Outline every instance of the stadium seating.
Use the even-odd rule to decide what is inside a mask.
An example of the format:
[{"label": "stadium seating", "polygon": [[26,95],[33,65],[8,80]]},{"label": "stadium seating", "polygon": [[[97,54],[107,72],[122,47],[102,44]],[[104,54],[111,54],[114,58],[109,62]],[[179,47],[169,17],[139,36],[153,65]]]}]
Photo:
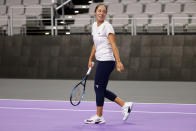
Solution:
[{"label": "stadium seating", "polygon": [[131,3],[136,3],[138,1],[136,0],[121,0],[121,3],[125,5]]},{"label": "stadium seating", "polygon": [[184,13],[191,14],[195,14],[196,12],[196,2],[192,3],[185,3],[184,10],[183,14]]},{"label": "stadium seating", "polygon": [[176,14],[181,12],[181,4],[179,3],[167,3],[165,6],[164,12],[162,13],[171,14]]},{"label": "stadium seating", "polygon": [[4,4],[4,0],[1,0],[0,3],[0,5],[3,5]]},{"label": "stadium seating", "polygon": [[108,15],[121,14],[123,13],[123,4],[115,3],[111,3],[113,4],[109,4],[108,7]]},{"label": "stadium seating", "polygon": [[20,5],[22,4],[22,0],[6,0],[6,4],[7,6]]},{"label": "stadium seating", "polygon": [[121,33],[125,32],[126,28],[126,27],[129,23],[129,16],[126,14],[117,14],[113,16],[112,20],[112,24],[116,32]]},{"label": "stadium seating", "polygon": [[161,4],[159,3],[148,3],[150,4],[146,4],[146,9],[144,13],[151,14],[157,14],[161,13],[162,9]]},{"label": "stadium seating", "polygon": [[156,15],[152,15],[151,21],[149,25],[148,23],[148,32],[155,32],[157,33],[164,32],[168,31],[169,27],[169,16],[166,14],[154,14]]},{"label": "stadium seating", "polygon": [[87,14],[83,15],[76,15],[75,18],[75,22],[72,26],[71,24],[71,31],[70,29],[71,33],[79,33],[90,32],[90,27],[91,19],[88,19],[91,17]]},{"label": "stadium seating", "polygon": [[191,21],[188,25],[187,28],[188,33],[189,32],[196,32],[196,14],[194,14],[193,16],[192,14]]},{"label": "stadium seating", "polygon": [[23,0],[23,5],[38,5],[39,4],[39,0]]},{"label": "stadium seating", "polygon": [[143,5],[139,3],[132,3],[134,4],[130,3],[127,5],[127,9],[125,13],[128,14],[134,15],[135,14],[139,14],[143,12]]},{"label": "stadium seating", "polygon": [[[103,3],[107,5],[108,9],[108,14],[106,18],[107,22],[108,21],[112,23],[117,33],[129,32],[133,32],[133,24],[136,32],[142,32],[146,33],[155,32],[160,32],[160,33],[168,31],[168,21],[170,28],[174,25],[173,30],[176,32],[186,33],[187,32],[196,32],[195,28],[196,18],[195,20],[196,14],[196,0],[104,0]],[[8,29],[12,14],[13,11],[13,27],[14,26],[23,28],[28,25],[28,19],[32,19],[38,20],[42,18],[50,18],[51,11],[48,7],[48,10],[44,9],[44,8],[57,3],[57,0],[52,0],[54,1],[48,0],[0,0],[0,29],[4,28]],[[94,9],[98,3],[93,3],[89,5],[89,13],[84,14],[80,14],[71,16],[73,22],[68,23],[64,28],[71,31],[73,33],[83,33],[90,32],[91,25],[95,19],[94,16]],[[23,18],[20,22],[14,19]],[[42,22],[43,27],[46,26],[44,22]],[[45,12],[49,13],[49,15],[44,15]],[[64,18],[69,16],[58,16]]]},{"label": "stadium seating", "polygon": [[6,15],[6,13],[7,7],[3,5],[0,5],[0,15]]}]

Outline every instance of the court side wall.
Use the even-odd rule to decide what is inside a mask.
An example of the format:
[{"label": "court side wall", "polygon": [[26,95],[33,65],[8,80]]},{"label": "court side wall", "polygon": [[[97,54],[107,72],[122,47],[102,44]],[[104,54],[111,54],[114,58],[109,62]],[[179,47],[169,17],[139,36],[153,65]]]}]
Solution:
[{"label": "court side wall", "polygon": [[[92,35],[83,35],[50,36],[18,36],[8,37],[10,36],[0,37],[0,78],[18,78],[53,79],[80,79],[86,73],[88,60],[93,42],[91,36]],[[115,70],[111,76],[111,80],[131,80],[176,81],[196,81],[196,35],[179,35],[175,36],[155,35],[147,35],[133,36],[122,34],[117,34],[116,39],[117,44],[120,53],[121,59],[125,67],[125,71],[123,73],[119,73]],[[89,79],[94,79],[95,69],[93,71]]]}]

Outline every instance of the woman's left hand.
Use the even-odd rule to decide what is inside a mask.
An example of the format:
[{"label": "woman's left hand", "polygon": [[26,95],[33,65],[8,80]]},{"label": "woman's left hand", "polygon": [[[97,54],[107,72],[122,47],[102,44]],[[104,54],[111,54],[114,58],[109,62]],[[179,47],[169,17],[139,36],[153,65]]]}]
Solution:
[{"label": "woman's left hand", "polygon": [[124,71],[124,67],[122,63],[119,61],[120,62],[116,62],[116,65],[117,71],[121,72]]}]

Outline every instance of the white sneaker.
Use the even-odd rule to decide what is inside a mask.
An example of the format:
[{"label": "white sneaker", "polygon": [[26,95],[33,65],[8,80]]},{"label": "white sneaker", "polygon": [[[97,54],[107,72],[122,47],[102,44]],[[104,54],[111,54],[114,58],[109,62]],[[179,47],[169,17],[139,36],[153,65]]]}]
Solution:
[{"label": "white sneaker", "polygon": [[84,123],[89,124],[101,124],[105,123],[105,121],[102,115],[101,117],[100,117],[96,115],[95,115],[90,118],[86,120],[84,120]]},{"label": "white sneaker", "polygon": [[124,106],[122,107],[123,119],[125,122],[127,120],[131,112],[133,105],[133,103],[131,102],[126,102]]}]

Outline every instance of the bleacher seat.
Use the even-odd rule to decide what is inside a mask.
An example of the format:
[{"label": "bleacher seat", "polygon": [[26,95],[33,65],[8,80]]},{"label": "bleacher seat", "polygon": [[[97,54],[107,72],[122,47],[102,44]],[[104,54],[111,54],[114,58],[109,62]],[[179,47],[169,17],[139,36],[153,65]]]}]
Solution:
[{"label": "bleacher seat", "polygon": [[182,33],[183,32],[187,29],[187,25],[189,24],[189,16],[186,14],[184,14],[180,13],[182,14],[173,14],[172,17],[173,23],[170,23],[174,25],[173,28],[174,26],[174,32],[178,32]]},{"label": "bleacher seat", "polygon": [[42,13],[42,6],[40,5],[30,5],[26,7],[25,15],[28,16],[32,16],[39,17]]},{"label": "bleacher seat", "polygon": [[196,14],[194,14],[193,16],[192,14],[191,21],[188,25],[187,28],[188,33],[189,32],[196,32]]},{"label": "bleacher seat", "polygon": [[146,8],[145,13],[150,14],[157,14],[161,13],[162,9],[162,5],[159,3],[149,3],[151,4],[146,4]]},{"label": "bleacher seat", "polygon": [[126,14],[117,14],[113,16],[112,20],[112,24],[114,28],[115,32],[122,32],[120,33],[125,32],[125,29],[126,27],[129,23],[129,16]]},{"label": "bleacher seat", "polygon": [[56,1],[58,0],[53,0],[54,3],[53,4],[51,0],[40,0],[40,4],[43,5],[51,5],[58,2]]},{"label": "bleacher seat", "polygon": [[0,5],[4,5],[4,0],[0,0]]},{"label": "bleacher seat", "polygon": [[125,5],[131,3],[135,3],[139,1],[137,0],[121,0],[121,3]]},{"label": "bleacher seat", "polygon": [[6,15],[6,13],[7,7],[3,5],[0,5],[0,17],[2,15]]},{"label": "bleacher seat", "polygon": [[25,27],[26,23],[26,16],[24,15],[17,15],[13,16],[13,22],[12,20],[13,24],[12,22],[13,27],[12,31],[13,35],[19,35],[24,34],[25,31],[23,31],[27,28]]},{"label": "bleacher seat", "polygon": [[24,10],[24,5],[15,5],[13,6],[9,6],[8,10],[8,14],[11,16],[13,12],[13,16],[16,15],[24,15],[25,9]]},{"label": "bleacher seat", "polygon": [[166,32],[164,31],[168,30],[169,26],[169,16],[166,14],[154,14],[156,15],[152,15],[150,24],[148,24],[148,32]]},{"label": "bleacher seat", "polygon": [[115,3],[119,3],[119,0],[104,0],[105,5],[106,4]]},{"label": "bleacher seat", "polygon": [[134,24],[136,27],[136,31],[134,32],[138,32],[136,33],[141,32],[146,32],[148,23],[149,23],[149,15],[147,14],[141,13],[143,14],[137,14],[133,16],[134,20]]},{"label": "bleacher seat", "polygon": [[91,18],[89,14],[84,14],[80,15],[76,15],[75,17],[75,21],[74,24],[70,26],[71,28],[70,29],[71,33],[81,33],[90,32],[90,30]]},{"label": "bleacher seat", "polygon": [[192,3],[185,3],[184,9],[183,13],[191,14],[195,14],[196,12],[196,2]]},{"label": "bleacher seat", "polygon": [[156,0],[140,0],[139,2],[143,4],[152,3],[156,2]]},{"label": "bleacher seat", "polygon": [[113,4],[108,4],[108,12],[107,13],[108,15],[121,14],[123,13],[123,4],[115,3],[111,3]]},{"label": "bleacher seat", "polygon": [[26,16],[24,15],[15,15],[13,18],[13,27],[19,27],[19,28],[25,25],[26,25]]},{"label": "bleacher seat", "polygon": [[174,2],[184,3],[195,2],[195,0],[177,0]]},{"label": "bleacher seat", "polygon": [[8,25],[8,16],[4,15],[0,15],[0,27],[3,27]]},{"label": "bleacher seat", "polygon": [[23,0],[23,4],[26,5],[38,5],[39,4],[39,0]]},{"label": "bleacher seat", "polygon": [[21,5],[22,4],[22,0],[6,0],[6,5],[10,6],[17,5]]},{"label": "bleacher seat", "polygon": [[176,12],[176,14],[181,12],[181,4],[179,3],[167,3],[165,6],[164,12],[162,13],[171,14],[175,14]]},{"label": "bleacher seat", "polygon": [[176,1],[174,0],[159,0],[156,2],[163,3],[171,3]]},{"label": "bleacher seat", "polygon": [[126,14],[134,15],[135,14],[141,14],[143,11],[143,5],[139,3],[133,3],[135,4],[130,3],[127,5]]}]

